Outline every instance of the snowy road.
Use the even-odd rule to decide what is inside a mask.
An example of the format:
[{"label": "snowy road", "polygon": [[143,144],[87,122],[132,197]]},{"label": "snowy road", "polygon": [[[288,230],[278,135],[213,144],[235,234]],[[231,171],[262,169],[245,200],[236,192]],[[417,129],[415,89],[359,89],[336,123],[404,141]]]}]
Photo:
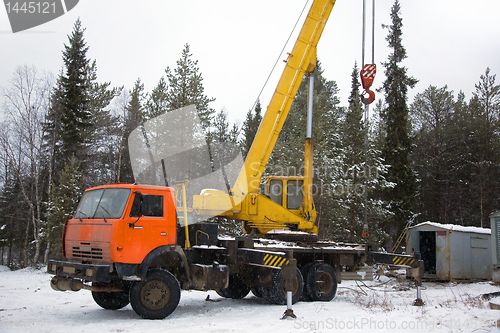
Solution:
[{"label": "snowy road", "polygon": [[[477,297],[482,294],[500,291],[500,288],[486,283],[424,283],[423,298],[426,304],[423,308],[411,306],[416,294],[414,289],[408,289],[409,282],[385,279],[381,281],[365,282],[368,287],[359,288],[355,281],[345,281],[341,284],[337,295],[333,301],[327,303],[319,302],[310,303],[300,302],[293,306],[298,319],[279,320],[286,307],[268,304],[250,294],[243,300],[223,299],[213,292],[182,291],[179,307],[167,319],[156,321],[140,319],[129,305],[118,311],[103,310],[93,302],[90,292],[55,292],[49,286],[50,276],[42,270],[26,269],[12,272],[0,265],[0,333],[37,332],[141,332],[147,333],[164,332],[216,333],[229,332],[331,332],[335,331],[364,332],[500,332],[494,325],[500,317],[500,311],[490,309],[488,303]],[[208,295],[212,301],[205,301]]]}]

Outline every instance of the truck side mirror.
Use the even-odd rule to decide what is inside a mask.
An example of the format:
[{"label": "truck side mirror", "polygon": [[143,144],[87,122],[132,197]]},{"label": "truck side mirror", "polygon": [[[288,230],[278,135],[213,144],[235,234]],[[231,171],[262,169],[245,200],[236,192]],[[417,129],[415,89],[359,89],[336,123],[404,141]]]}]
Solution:
[{"label": "truck side mirror", "polygon": [[139,220],[141,217],[147,214],[149,207],[148,200],[144,197],[147,195],[142,195],[140,191],[137,191],[133,193],[135,193],[134,202],[131,211],[130,216],[137,217],[136,221],[128,224],[130,229],[131,228],[138,229],[142,229],[142,225],[141,227],[136,227],[135,225]]}]

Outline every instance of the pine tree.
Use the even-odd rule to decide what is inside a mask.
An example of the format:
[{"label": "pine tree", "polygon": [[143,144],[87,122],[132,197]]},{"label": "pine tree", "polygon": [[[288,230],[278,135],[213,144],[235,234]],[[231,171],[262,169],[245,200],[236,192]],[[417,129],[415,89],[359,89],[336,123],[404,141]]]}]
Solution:
[{"label": "pine tree", "polygon": [[466,102],[464,93],[460,92],[454,105],[454,112],[452,122],[451,139],[453,146],[452,154],[455,167],[452,180],[453,188],[449,190],[455,197],[450,198],[451,202],[456,203],[456,209],[452,212],[455,223],[462,225],[472,225],[479,226],[481,213],[481,182],[478,170],[481,163],[481,140],[484,130],[484,125],[480,119],[481,109],[479,101],[477,97],[472,97],[469,102]]},{"label": "pine tree", "polygon": [[484,98],[495,89],[481,89],[487,86],[486,82],[490,81],[490,87],[494,88],[494,77],[487,78],[489,74],[481,76],[480,83],[476,85],[476,91],[467,104],[465,96],[461,91],[453,108],[455,108],[453,138],[454,146],[453,155],[457,161],[453,181],[454,188],[450,191],[457,196],[452,201],[457,203],[456,215],[455,219],[458,224],[488,227],[489,223],[488,214],[500,207],[498,181],[500,170],[498,170],[499,160],[498,154],[500,143],[500,139],[495,128],[498,128],[498,115],[491,106],[488,113],[485,101],[492,99]]},{"label": "pine tree", "polygon": [[[188,43],[183,48],[181,57],[177,62],[177,67],[173,70],[167,67],[165,71],[168,85],[162,79],[151,95],[149,101],[146,105],[148,118],[159,115],[164,109],[168,112],[192,105],[196,107],[196,114],[186,114],[180,119],[171,120],[169,124],[164,124],[162,118],[157,118],[148,119],[148,128],[159,126],[154,130],[148,131],[149,140],[156,144],[151,148],[165,156],[172,146],[179,148],[192,145],[199,147],[208,145],[210,151],[212,123],[215,111],[208,104],[215,99],[205,96],[202,75],[197,65],[198,61],[192,59]],[[197,161],[190,161],[188,166],[182,164],[180,159],[174,160],[164,157],[162,162],[166,169],[167,182],[183,180],[187,178],[193,178],[195,174],[199,177],[202,173],[209,172],[214,168],[206,160],[210,159],[202,153],[195,157],[193,153],[189,158]],[[163,183],[163,177],[157,169],[149,168],[142,181],[150,183]],[[169,143],[162,140],[156,140],[156,135],[161,135],[166,131],[170,133],[176,132],[176,136]],[[199,122],[195,121],[195,117],[199,118]],[[156,108],[156,106],[161,106],[161,110]]]},{"label": "pine tree", "polygon": [[386,135],[383,153],[385,163],[390,165],[387,176],[388,181],[395,183],[395,187],[386,192],[386,199],[391,202],[391,210],[394,216],[388,221],[387,230],[395,239],[413,217],[413,207],[416,191],[416,178],[411,165],[409,157],[411,152],[411,141],[409,135],[409,120],[407,102],[407,92],[409,87],[413,87],[418,81],[407,75],[407,69],[400,64],[407,57],[406,51],[402,44],[402,19],[400,15],[400,8],[399,0],[396,0],[391,9],[391,15],[392,25],[388,27],[389,33],[386,38],[392,51],[388,57],[388,61],[384,63],[386,79],[383,84],[387,108],[384,113],[384,119],[386,127]]},{"label": "pine tree", "polygon": [[192,60],[192,55],[190,52],[189,44],[185,44],[181,57],[177,62],[177,66],[173,71],[167,66],[166,73],[168,84],[168,91],[166,95],[166,103],[169,111],[174,110],[193,104],[195,105],[203,128],[206,132],[208,130],[214,117],[215,111],[208,104],[216,99],[210,98],[204,94],[204,90],[202,74],[199,70],[197,60]]},{"label": "pine tree", "polygon": [[454,223],[461,225],[472,222],[479,222],[477,218],[478,215],[472,207],[476,201],[474,198],[477,197],[476,191],[473,191],[471,185],[476,182],[471,176],[474,174],[473,167],[477,148],[473,134],[477,132],[479,128],[472,111],[465,99],[465,94],[460,90],[453,106],[454,112],[452,121],[451,143],[454,148],[451,153],[455,162],[456,168],[453,173],[451,183],[452,187],[449,192],[455,196],[449,199],[456,205],[453,211]]},{"label": "pine tree", "polygon": [[411,106],[412,121],[415,133],[415,147],[412,160],[419,178],[418,202],[416,208],[420,215],[419,221],[438,221],[442,223],[453,223],[452,214],[453,195],[450,191],[453,171],[457,169],[457,160],[452,154],[454,150],[454,144],[452,137],[455,127],[452,121],[454,110],[454,99],[453,92],[447,90],[447,86],[440,88],[431,86],[422,93],[417,94]]},{"label": "pine tree", "polygon": [[145,109],[144,114],[145,120],[149,120],[162,114],[168,110],[168,87],[164,77],[162,76],[159,81],[156,87],[152,91],[149,95],[144,108]]}]

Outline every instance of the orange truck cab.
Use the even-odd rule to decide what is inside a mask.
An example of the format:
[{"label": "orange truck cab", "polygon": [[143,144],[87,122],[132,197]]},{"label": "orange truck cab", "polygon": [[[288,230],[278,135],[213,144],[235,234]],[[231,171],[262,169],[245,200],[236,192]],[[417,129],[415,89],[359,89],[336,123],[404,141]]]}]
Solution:
[{"label": "orange truck cab", "polygon": [[[49,260],[47,272],[55,275],[51,281],[52,288],[59,291],[77,291],[83,289],[91,290],[93,298],[98,305],[106,309],[119,309],[130,303],[135,311],[144,318],[157,319],[166,317],[176,308],[180,298],[180,289],[219,289],[227,287],[229,276],[228,267],[224,265],[214,265],[216,252],[209,251],[212,255],[205,258],[205,262],[213,265],[199,268],[192,260],[198,260],[200,256],[195,248],[184,250],[179,244],[185,244],[187,230],[177,225],[177,218],[174,189],[167,187],[118,183],[88,189],[84,193],[73,218],[66,221],[63,234],[64,260]],[[189,229],[196,228],[217,241],[217,225],[209,225],[197,224]],[[200,236],[201,245],[209,243]]]},{"label": "orange truck cab", "polygon": [[64,233],[64,253],[66,258],[94,262],[101,262],[123,264],[141,264],[145,257],[153,250],[161,246],[176,245],[176,211],[174,201],[174,189],[167,187],[148,186],[131,184],[111,184],[90,189],[85,191],[74,217],[66,222]]}]

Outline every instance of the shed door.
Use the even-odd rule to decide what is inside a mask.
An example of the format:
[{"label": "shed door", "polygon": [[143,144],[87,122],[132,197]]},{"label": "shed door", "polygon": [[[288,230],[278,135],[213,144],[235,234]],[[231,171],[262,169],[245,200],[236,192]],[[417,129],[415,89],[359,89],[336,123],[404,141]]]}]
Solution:
[{"label": "shed door", "polygon": [[436,232],[432,231],[420,231],[420,240],[419,242],[421,255],[424,262],[424,274],[436,274]]},{"label": "shed door", "polygon": [[488,245],[489,245],[489,240],[487,236],[482,236],[478,235],[472,236],[472,234],[470,238],[471,248],[471,263],[472,279],[487,279],[491,278],[491,267],[490,265],[491,259],[488,255],[490,252]]}]

